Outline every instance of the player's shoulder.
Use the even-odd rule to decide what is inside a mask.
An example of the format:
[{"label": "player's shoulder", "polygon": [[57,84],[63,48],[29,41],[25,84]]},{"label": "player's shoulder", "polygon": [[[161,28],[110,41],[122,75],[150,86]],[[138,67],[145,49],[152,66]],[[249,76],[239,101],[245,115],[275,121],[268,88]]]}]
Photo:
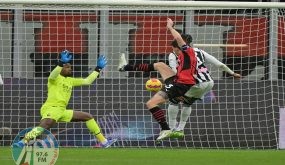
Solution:
[{"label": "player's shoulder", "polygon": [[171,53],[170,52],[168,56],[171,57],[176,57],[176,54],[172,52]]},{"label": "player's shoulder", "polygon": [[49,77],[48,80],[49,81],[53,82],[57,82],[64,81],[65,77],[59,74],[55,79],[54,77],[54,79]]},{"label": "player's shoulder", "polygon": [[204,56],[206,56],[210,54],[208,53],[202,49],[198,48],[194,48],[195,53],[197,54],[198,53]]},{"label": "player's shoulder", "polygon": [[195,47],[193,48],[195,52],[202,52],[203,50],[199,48]]},{"label": "player's shoulder", "polygon": [[191,48],[193,47],[189,46],[191,45],[185,44],[181,46],[181,50],[185,52],[186,51],[190,49]]}]

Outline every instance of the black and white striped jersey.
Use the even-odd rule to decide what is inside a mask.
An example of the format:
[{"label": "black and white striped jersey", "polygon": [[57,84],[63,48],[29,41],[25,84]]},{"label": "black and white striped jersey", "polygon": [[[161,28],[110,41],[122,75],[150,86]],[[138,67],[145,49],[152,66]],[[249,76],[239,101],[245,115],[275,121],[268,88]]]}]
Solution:
[{"label": "black and white striped jersey", "polygon": [[206,57],[204,57],[209,55],[209,54],[202,50],[198,48],[194,48],[195,53],[197,60],[197,72],[195,76],[194,74],[195,80],[196,78],[197,83],[210,81],[214,81],[213,80],[210,74],[208,69],[205,64],[206,60]]},{"label": "black and white striped jersey", "polygon": [[178,56],[174,53],[176,52],[173,52],[169,54],[168,59],[169,65],[172,70],[176,73],[177,73],[178,60]]}]

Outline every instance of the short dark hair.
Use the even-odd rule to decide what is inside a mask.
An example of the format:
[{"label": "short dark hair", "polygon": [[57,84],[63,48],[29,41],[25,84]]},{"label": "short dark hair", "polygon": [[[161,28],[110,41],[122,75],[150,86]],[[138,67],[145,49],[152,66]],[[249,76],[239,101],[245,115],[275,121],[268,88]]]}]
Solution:
[{"label": "short dark hair", "polygon": [[193,39],[191,35],[189,34],[181,34],[182,39],[187,43],[185,44],[190,44],[191,43]]},{"label": "short dark hair", "polygon": [[[184,43],[185,41],[187,45],[191,45],[190,44],[192,41],[192,36],[189,34],[181,34],[181,36],[184,41]],[[180,48],[176,40],[174,40],[171,42],[171,46],[175,47],[176,48]]]},{"label": "short dark hair", "polygon": [[175,48],[179,48],[178,44],[176,40],[174,40],[171,42],[171,46],[173,46]]}]

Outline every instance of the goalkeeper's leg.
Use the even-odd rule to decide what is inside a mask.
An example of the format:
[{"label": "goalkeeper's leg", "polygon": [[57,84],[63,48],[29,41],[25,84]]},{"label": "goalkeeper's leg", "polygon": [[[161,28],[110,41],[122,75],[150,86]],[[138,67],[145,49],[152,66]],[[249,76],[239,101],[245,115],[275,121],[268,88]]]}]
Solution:
[{"label": "goalkeeper's leg", "polygon": [[39,136],[43,133],[45,129],[49,129],[50,128],[62,117],[64,112],[65,112],[65,108],[55,106],[51,106],[43,105],[41,108],[41,116],[42,118],[40,122],[39,126],[33,128],[32,130],[25,134],[25,136],[22,140],[18,142],[13,144],[13,146],[15,145],[21,147],[23,147],[26,146],[24,145],[29,143],[29,141],[34,139],[38,136]]},{"label": "goalkeeper's leg", "polygon": [[73,116],[71,121],[77,122],[78,121],[85,121],[86,123],[87,128],[89,129],[90,133],[94,135],[100,143],[101,145],[101,147],[106,148],[110,147],[111,145],[117,141],[117,139],[106,139],[104,135],[103,135],[99,126],[91,114],[89,113],[78,111],[73,111]]},{"label": "goalkeeper's leg", "polygon": [[29,142],[39,136],[43,133],[45,129],[48,129],[52,127],[56,122],[56,121],[52,119],[46,118],[47,119],[42,119],[40,122],[39,126],[35,127],[30,131],[27,133],[25,135],[23,139],[13,144],[14,147],[21,147],[21,148],[28,144]]},{"label": "goalkeeper's leg", "polygon": [[47,119],[42,119],[40,122],[39,126],[35,127],[29,132],[26,134],[24,138],[25,142],[26,143],[27,143],[31,140],[36,138],[36,137],[41,135],[44,131],[46,129],[48,129],[52,127],[56,122],[55,120],[46,118]]}]

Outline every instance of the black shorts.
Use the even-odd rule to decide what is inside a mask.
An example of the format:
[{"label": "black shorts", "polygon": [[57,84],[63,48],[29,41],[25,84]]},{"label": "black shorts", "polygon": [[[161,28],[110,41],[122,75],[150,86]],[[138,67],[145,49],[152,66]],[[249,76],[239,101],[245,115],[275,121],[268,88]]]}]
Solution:
[{"label": "black shorts", "polygon": [[175,76],[174,76],[165,80],[165,85],[163,89],[161,90],[163,91],[167,94],[169,101],[176,104],[180,102],[182,97],[186,97],[184,95],[194,84],[193,85],[189,84],[185,84],[177,83],[173,80],[175,80]]}]

